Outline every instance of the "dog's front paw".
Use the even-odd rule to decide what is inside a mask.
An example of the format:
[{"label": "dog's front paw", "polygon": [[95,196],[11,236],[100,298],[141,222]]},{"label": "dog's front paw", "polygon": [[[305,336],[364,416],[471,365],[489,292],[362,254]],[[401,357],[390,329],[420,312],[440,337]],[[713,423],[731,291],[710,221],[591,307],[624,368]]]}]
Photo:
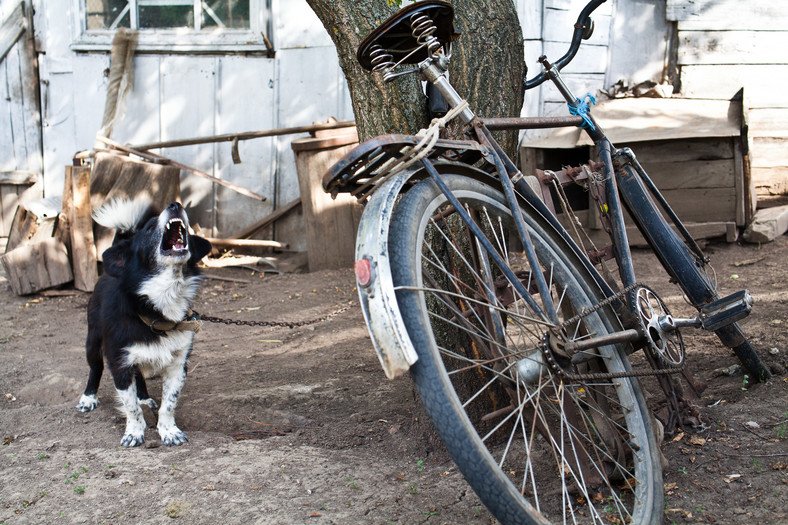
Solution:
[{"label": "dog's front paw", "polygon": [[85,412],[89,412],[95,409],[98,403],[97,397],[94,395],[87,395],[83,394],[80,399],[76,407],[78,411]]},{"label": "dog's front paw", "polygon": [[127,448],[141,446],[144,442],[144,433],[138,434],[127,433],[123,437],[121,441],[121,445]]},{"label": "dog's front paw", "polygon": [[163,445],[170,446],[178,446],[183,444],[188,441],[186,434],[179,429],[175,425],[166,427],[159,426],[158,429],[161,439]]}]

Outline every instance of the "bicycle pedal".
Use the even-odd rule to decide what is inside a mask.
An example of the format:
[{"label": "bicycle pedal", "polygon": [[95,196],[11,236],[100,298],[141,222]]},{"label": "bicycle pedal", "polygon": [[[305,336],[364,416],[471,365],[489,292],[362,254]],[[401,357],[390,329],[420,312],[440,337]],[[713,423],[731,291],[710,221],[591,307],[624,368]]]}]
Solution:
[{"label": "bicycle pedal", "polygon": [[701,308],[699,315],[703,328],[710,331],[714,331],[720,328],[724,327],[748,316],[752,309],[753,300],[751,295],[748,290],[741,290],[730,295],[707,304]]}]

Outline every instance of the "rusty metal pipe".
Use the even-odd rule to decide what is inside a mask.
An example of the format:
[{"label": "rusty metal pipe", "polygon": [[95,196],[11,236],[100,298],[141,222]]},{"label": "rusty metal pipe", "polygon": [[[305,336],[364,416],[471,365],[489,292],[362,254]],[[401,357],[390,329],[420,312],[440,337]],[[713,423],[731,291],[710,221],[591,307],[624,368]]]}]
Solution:
[{"label": "rusty metal pipe", "polygon": [[565,117],[514,117],[492,118],[485,118],[481,119],[484,124],[488,129],[493,130],[522,129],[540,129],[564,127],[581,127],[584,121],[580,116],[567,116]]}]

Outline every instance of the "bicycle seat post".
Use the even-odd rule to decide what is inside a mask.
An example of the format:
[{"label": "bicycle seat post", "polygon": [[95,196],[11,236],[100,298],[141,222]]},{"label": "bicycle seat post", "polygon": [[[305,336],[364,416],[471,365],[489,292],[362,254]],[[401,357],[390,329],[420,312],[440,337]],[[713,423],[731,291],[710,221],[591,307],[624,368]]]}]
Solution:
[{"label": "bicycle seat post", "polygon": [[[450,83],[445,74],[445,70],[438,65],[439,59],[429,58],[418,65],[422,75],[425,80],[432,83],[445,99],[452,109],[464,101],[463,99],[457,92]],[[470,123],[476,115],[468,107],[460,113],[459,118],[466,124]]]}]

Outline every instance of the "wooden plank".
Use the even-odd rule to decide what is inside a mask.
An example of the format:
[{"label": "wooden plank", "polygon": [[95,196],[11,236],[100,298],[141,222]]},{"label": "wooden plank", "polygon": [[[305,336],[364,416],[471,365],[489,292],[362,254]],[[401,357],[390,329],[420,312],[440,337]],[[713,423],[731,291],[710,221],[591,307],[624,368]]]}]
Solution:
[{"label": "wooden plank", "polygon": [[752,166],[758,168],[781,167],[788,166],[788,140],[782,138],[760,137],[756,137],[751,142],[751,151],[750,153]]},{"label": "wooden plank", "polygon": [[[740,103],[727,101],[707,100],[628,98],[603,101],[590,111],[613,143],[639,142],[657,140],[739,136],[741,127],[741,114]],[[577,145],[591,145],[592,141],[582,133]]]},{"label": "wooden plank", "polygon": [[713,64],[683,65],[681,71],[681,95],[686,98],[719,99],[730,100],[743,86],[747,108],[780,107],[786,107],[787,103],[784,94],[773,86],[788,85],[788,68],[785,64],[788,58],[777,64]]},{"label": "wooden plank", "polygon": [[[608,50],[607,46],[582,45],[573,61],[562,70],[562,73],[605,73],[607,65]],[[566,51],[567,46],[565,42],[555,42],[545,41],[544,46],[545,54],[553,60],[555,60],[563,55]]]},{"label": "wooden plank", "polygon": [[[771,137],[788,139],[788,106],[784,107],[764,108],[751,108],[748,113],[749,136],[755,138],[760,138]],[[787,70],[788,66],[784,66]]]},{"label": "wooden plank", "polygon": [[6,251],[10,251],[19,246],[45,240],[53,236],[58,215],[60,211],[59,198],[50,198],[23,205],[19,205],[16,210],[7,240]]},{"label": "wooden plank", "polygon": [[676,213],[682,222],[736,222],[736,197],[735,187],[726,188],[704,188],[676,189],[661,191],[665,198]]},{"label": "wooden plank", "polygon": [[21,246],[1,256],[0,260],[5,268],[7,279],[13,291],[18,295],[27,295],[48,288],[64,284],[72,280],[73,276],[66,247],[62,242],[54,238],[32,244]]},{"label": "wooden plank", "polygon": [[645,162],[640,158],[641,163],[651,179],[655,182],[660,191],[672,189],[691,188],[733,188],[735,184],[735,169],[733,159],[685,161],[677,162]]},{"label": "wooden plank", "polygon": [[0,171],[0,184],[7,185],[31,185],[39,181],[39,174],[28,170],[14,170],[12,171]]},{"label": "wooden plank", "polygon": [[780,64],[786,61],[784,51],[788,32],[778,31],[771,32],[767,31],[681,31],[679,35],[680,46],[678,52],[679,65],[700,64]]},{"label": "wooden plank", "polygon": [[[216,113],[214,134],[227,134],[247,129],[266,129],[281,128],[275,118],[275,89],[257,89],[254,97],[255,103],[250,105],[244,97],[237,97],[237,85],[258,85],[271,86],[276,76],[277,61],[261,57],[239,56],[220,56],[217,86],[217,100],[221,101]],[[231,145],[227,143],[216,145],[215,154],[216,175],[267,197],[275,195],[277,171],[275,141],[274,137],[261,137],[254,140],[241,142],[238,147],[242,164],[235,164],[232,158]],[[240,230],[256,219],[267,215],[288,201],[269,198],[264,201],[241,198],[233,191],[216,186],[215,196],[216,220],[216,236],[226,237]]]},{"label": "wooden plank", "polygon": [[[335,200],[323,191],[321,176],[333,163],[354,148],[355,144],[334,148],[297,151],[295,155],[305,224],[309,267],[309,271],[347,267],[351,267],[354,262],[354,251],[356,232],[363,207],[351,195],[339,194]],[[315,139],[302,139],[301,145]]]},{"label": "wooden plank", "polygon": [[772,0],[747,0],[746,6],[739,0],[667,0],[666,11],[666,19],[673,21],[678,21],[680,30],[689,29],[740,30],[744,29],[763,30],[772,30],[776,27],[784,28],[788,23],[788,16],[783,3]]},{"label": "wooden plank", "polygon": [[17,185],[8,185],[0,184],[0,236],[7,236],[10,234],[12,223],[17,207],[19,190]]},{"label": "wooden plank", "polygon": [[641,163],[662,162],[679,162],[703,160],[732,160],[734,156],[732,144],[733,139],[726,137],[714,138],[702,138],[679,140],[653,141],[632,143],[627,145],[632,148]]},{"label": "wooden plank", "polygon": [[780,167],[758,168],[751,168],[752,183],[757,195],[765,196],[770,195],[783,195],[788,194],[788,167]]},{"label": "wooden plank", "polygon": [[20,2],[18,6],[13,10],[6,20],[4,20],[0,26],[0,62],[5,58],[12,48],[24,33],[27,27],[27,21],[24,12],[24,3]]},{"label": "wooden plank", "polygon": [[528,0],[516,0],[515,3],[523,33],[524,40],[535,39],[540,39],[542,34],[542,4],[541,0],[534,1]]},{"label": "wooden plank", "polygon": [[751,196],[750,190],[745,179],[745,173],[742,146],[741,141],[734,141],[734,152],[733,173],[732,173],[736,198],[736,222],[737,226],[745,227],[754,211],[754,204],[750,205],[749,201]]},{"label": "wooden plank", "polygon": [[230,236],[229,239],[244,239],[250,237],[259,231],[271,225],[281,218],[297,208],[301,206],[301,199],[299,198],[286,204],[269,215],[238,232]]},{"label": "wooden plank", "polygon": [[[579,10],[571,9],[569,10],[548,8],[543,11],[543,32],[542,37],[546,41],[570,43],[574,30],[574,25],[579,14]],[[583,42],[583,46],[587,44],[592,45],[607,46],[610,38],[610,33],[611,17],[608,15],[600,15],[595,11],[592,17],[594,20],[594,32],[591,38]]]},{"label": "wooden plank", "polygon": [[63,208],[62,212],[67,218],[69,224],[70,250],[75,289],[91,292],[98,280],[96,248],[94,242],[92,224],[90,200],[90,168],[86,166],[66,166],[65,184],[72,186],[67,199],[64,191]]}]

